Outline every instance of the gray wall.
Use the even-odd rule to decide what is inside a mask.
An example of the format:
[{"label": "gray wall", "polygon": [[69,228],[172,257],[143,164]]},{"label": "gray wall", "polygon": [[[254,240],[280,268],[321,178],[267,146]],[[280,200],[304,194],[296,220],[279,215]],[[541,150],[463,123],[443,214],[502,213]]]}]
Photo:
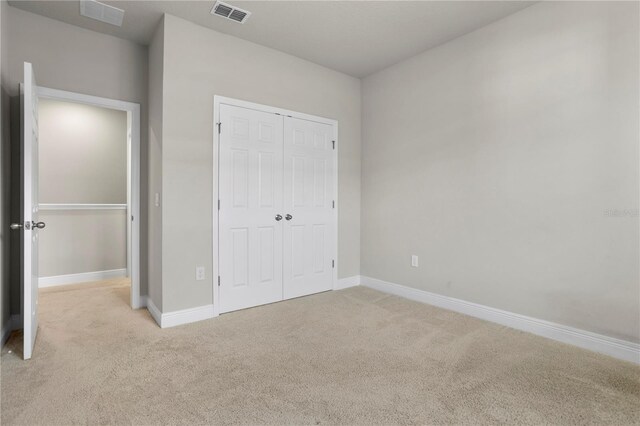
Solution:
[{"label": "gray wall", "polygon": [[[137,103],[141,105],[141,152],[147,152],[147,48],[125,40],[83,29],[64,23],[27,12],[8,6],[4,11],[7,19],[2,28],[5,37],[10,38],[8,64],[5,87],[13,98],[19,94],[19,85],[23,77],[23,62],[27,61],[33,63],[38,84],[42,86]],[[147,167],[146,158],[143,154],[141,168],[141,294],[147,293],[147,219]],[[20,286],[16,279],[16,262],[12,262],[12,287]],[[12,303],[12,312],[19,312],[20,308],[19,303]],[[16,292],[12,290],[12,301]]]},{"label": "gray wall", "polygon": [[[66,204],[127,204],[127,112],[68,102],[40,99],[39,107],[39,203]],[[40,232],[39,255],[39,275],[43,277],[127,268],[127,232],[126,209],[120,210],[91,210],[87,211],[59,210],[53,211],[41,210],[39,219],[47,224],[46,232]]]},{"label": "gray wall", "polygon": [[79,210],[77,211],[40,211],[39,220],[46,222],[46,232],[40,233],[39,252],[39,277],[45,277],[120,269],[125,269],[127,265],[127,234],[126,230],[127,222],[126,210]]},{"label": "gray wall", "polygon": [[68,102],[43,99],[39,103],[39,135],[40,139],[39,154],[39,203],[118,204],[127,204],[127,112]]},{"label": "gray wall", "polygon": [[164,46],[164,17],[155,32],[153,39],[149,48],[149,145],[148,149],[149,177],[149,198],[148,202],[149,208],[148,264],[149,276],[148,291],[149,299],[161,310],[162,303],[162,202],[155,206],[155,194],[162,195],[162,150],[163,106]]},{"label": "gray wall", "polygon": [[[167,15],[164,21],[164,74],[162,152],[162,271],[163,313],[213,303],[213,278],[218,272],[212,270],[212,215],[214,178],[217,174],[213,157],[213,95],[222,95],[335,119],[339,120],[339,223],[339,277],[358,275],[360,268],[360,165],[361,97],[359,80],[289,55],[201,27],[179,18]],[[206,281],[195,281],[195,265],[203,265],[206,269]]]},{"label": "gray wall", "polygon": [[[636,342],[640,342],[639,233],[639,76],[638,3],[576,2],[544,2],[366,78],[363,83],[362,274],[368,276]],[[410,254],[420,255],[420,268],[410,268]]]}]

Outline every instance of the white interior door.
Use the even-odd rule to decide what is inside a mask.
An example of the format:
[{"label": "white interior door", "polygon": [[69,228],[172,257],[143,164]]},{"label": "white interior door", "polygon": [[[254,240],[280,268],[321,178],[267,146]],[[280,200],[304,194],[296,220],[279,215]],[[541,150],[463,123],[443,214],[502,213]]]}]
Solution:
[{"label": "white interior door", "polygon": [[220,106],[219,171],[219,276],[220,313],[227,312],[282,300],[282,208],[283,117],[279,115],[224,104]]},{"label": "white interior door", "polygon": [[24,158],[23,173],[23,222],[22,226],[23,236],[23,296],[24,346],[23,353],[24,359],[31,359],[38,327],[38,230],[44,227],[44,223],[38,221],[38,128],[38,106],[37,87],[32,65],[24,62],[23,107],[22,111],[23,131],[23,154]]},{"label": "white interior door", "polygon": [[284,212],[285,216],[284,233],[284,282],[283,289],[284,299],[302,296],[333,289],[333,271],[335,255],[334,182],[333,127],[327,124],[285,116],[284,121]]}]

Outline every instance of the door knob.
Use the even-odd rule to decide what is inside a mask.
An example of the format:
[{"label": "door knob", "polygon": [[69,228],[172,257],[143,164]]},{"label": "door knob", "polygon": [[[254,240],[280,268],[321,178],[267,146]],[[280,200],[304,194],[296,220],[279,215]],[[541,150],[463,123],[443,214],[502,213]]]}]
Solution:
[{"label": "door knob", "polygon": [[282,220],[282,215],[278,214],[275,216],[275,220],[278,221]]},{"label": "door knob", "polygon": [[292,215],[288,214],[285,216],[286,221],[287,220],[288,221],[292,219],[293,217]]},{"label": "door knob", "polygon": [[46,224],[43,222],[38,222],[32,221],[32,228],[34,229],[36,228],[41,229],[45,228]]},{"label": "door knob", "polygon": [[13,223],[10,225],[10,229],[13,230],[17,230],[23,228],[23,225],[19,223]]}]

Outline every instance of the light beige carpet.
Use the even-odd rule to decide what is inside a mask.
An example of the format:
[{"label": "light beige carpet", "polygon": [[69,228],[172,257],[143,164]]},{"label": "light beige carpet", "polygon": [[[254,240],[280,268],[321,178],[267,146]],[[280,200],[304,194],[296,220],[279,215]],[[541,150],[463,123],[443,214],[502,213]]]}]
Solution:
[{"label": "light beige carpet", "polygon": [[128,307],[129,287],[117,283],[45,292],[41,296],[41,322],[33,360],[21,361],[21,337],[15,334],[2,352],[1,424],[265,424],[640,424],[640,367],[480,320],[359,287],[326,293],[224,315],[213,320],[161,330],[145,310],[133,311]]}]

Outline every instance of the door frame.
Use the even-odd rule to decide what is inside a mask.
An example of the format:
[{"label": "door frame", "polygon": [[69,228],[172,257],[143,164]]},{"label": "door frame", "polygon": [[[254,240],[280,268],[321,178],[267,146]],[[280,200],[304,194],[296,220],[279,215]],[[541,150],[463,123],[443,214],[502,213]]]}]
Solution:
[{"label": "door frame", "polygon": [[140,104],[117,100],[38,86],[37,94],[38,98],[70,102],[127,112],[127,127],[128,131],[127,152],[127,271],[131,281],[130,302],[132,309],[138,309],[146,306],[142,299],[140,292],[140,186]]},{"label": "door frame", "polygon": [[333,178],[335,204],[333,220],[335,224],[334,239],[335,266],[333,270],[333,281],[332,286],[333,290],[337,290],[339,261],[338,257],[338,213],[339,209],[338,188],[338,179],[339,175],[338,158],[339,143],[338,136],[338,121],[336,120],[285,109],[218,95],[214,95],[213,128],[213,164],[215,168],[212,178],[213,183],[212,216],[212,249],[213,257],[212,262],[214,274],[213,274],[214,318],[220,314],[220,294],[218,282],[219,276],[219,212],[218,208],[220,172],[220,157],[219,153],[220,145],[219,135],[220,111],[221,104],[255,110],[263,112],[277,114],[288,117],[311,121],[332,126],[335,145],[333,152],[334,169]]}]

